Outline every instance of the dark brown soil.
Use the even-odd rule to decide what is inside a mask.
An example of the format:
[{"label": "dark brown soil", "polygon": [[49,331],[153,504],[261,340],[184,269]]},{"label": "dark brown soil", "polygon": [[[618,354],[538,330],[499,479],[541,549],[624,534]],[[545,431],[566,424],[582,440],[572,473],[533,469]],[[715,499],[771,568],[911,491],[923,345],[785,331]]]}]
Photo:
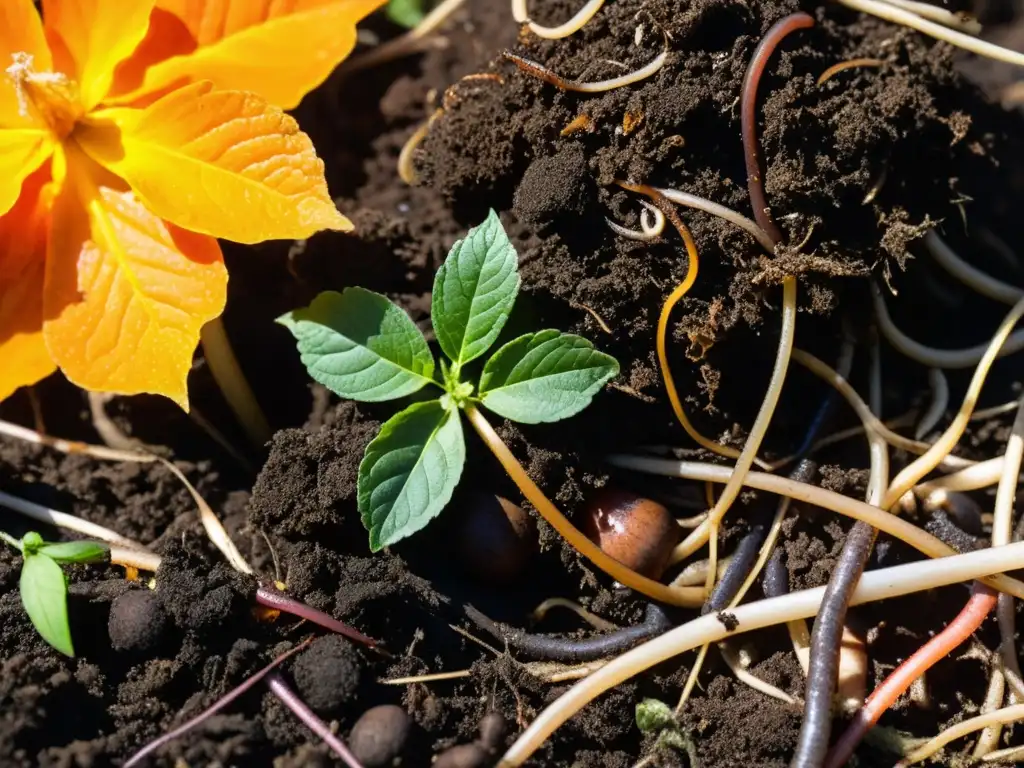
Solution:
[{"label": "dark brown soil", "polygon": [[[652,496],[702,501],[703,489],[609,472],[601,457],[640,445],[690,446],[667,404],[653,349],[660,304],[686,271],[686,255],[674,231],[646,246],[616,237],[603,218],[638,227],[639,200],[613,184],[621,179],[682,189],[749,213],[737,104],[744,70],[763,32],[787,13],[805,9],[818,23],[785,40],[762,79],[759,99],[767,199],[791,246],[769,259],[744,233],[703,213],[683,211],[700,251],[700,277],[671,324],[670,358],[688,410],[703,433],[740,445],[762,399],[775,354],[782,276],[801,276],[797,345],[834,361],[845,326],[860,344],[851,380],[863,391],[871,320],[867,275],[893,286],[890,304],[896,324],[924,343],[953,348],[986,340],[1006,309],[973,295],[931,262],[915,240],[938,220],[951,244],[980,268],[1020,285],[1024,264],[997,244],[1022,242],[1024,221],[1018,212],[1024,178],[1022,118],[997,104],[1008,74],[955,56],[949,46],[836,7],[795,2],[624,0],[608,3],[579,34],[554,42],[519,33],[504,0],[470,0],[446,27],[448,47],[332,83],[307,99],[297,114],[326,161],[331,188],[358,228],[354,236],[322,235],[305,242],[224,247],[232,279],[225,325],[277,434],[248,471],[172,405],[155,398],[117,399],[107,408],[119,428],[173,457],[213,507],[260,575],[384,643],[391,658],[323,636],[282,669],[298,693],[346,739],[361,715],[375,705],[399,704],[413,720],[401,765],[425,766],[443,749],[476,741],[482,717],[497,710],[509,725],[498,749],[568,686],[543,682],[524,665],[532,660],[486,649],[452,628],[469,629],[464,604],[518,627],[545,597],[570,597],[619,625],[642,621],[645,603],[613,587],[540,522],[540,549],[513,587],[488,584],[462,565],[452,545],[470,492],[520,497],[486,449],[469,434],[469,463],[453,507],[422,535],[372,556],[354,502],[362,449],[396,406],[344,404],[307,379],[287,334],[270,321],[324,290],[358,284],[390,295],[428,330],[431,278],[453,242],[494,207],[519,250],[524,292],[505,334],[549,326],[583,334],[620,360],[623,375],[570,423],[524,428],[497,422],[501,435],[552,499],[571,515],[594,490],[610,483]],[[1,439],[0,489],[114,528],[164,555],[154,591],[125,581],[121,568],[70,567],[75,660],[61,658],[37,637],[18,602],[18,557],[0,551],[0,766],[113,766],[164,731],[188,719],[278,654],[320,631],[283,617],[269,622],[252,611],[255,580],[232,573],[204,536],[188,492],[161,466],[102,463]],[[704,768],[788,765],[801,713],[742,685],[712,651],[682,724]],[[258,688],[201,728],[163,749],[153,765],[333,766],[333,757],[264,688]],[[634,705],[645,696],[674,705],[693,658],[688,654],[600,698],[548,740],[535,765],[629,767],[652,747],[634,724]],[[958,587],[857,609],[853,618],[868,636],[873,685],[961,609],[967,592]],[[927,673],[928,704],[904,700],[882,720],[888,728],[926,737],[978,710],[988,675],[980,654],[958,653]],[[804,510],[784,526],[783,542],[793,590],[826,583],[848,525],[820,512]],[[764,447],[766,457],[786,455],[798,446],[827,389],[794,365]],[[563,92],[516,69],[499,55],[506,48],[572,79],[599,80],[644,65],[667,45],[670,59],[656,77],[594,97]],[[783,629],[740,637],[759,676],[800,697],[804,680]],[[97,442],[83,396],[54,379],[35,391],[51,434]],[[885,418],[927,401],[927,371],[883,347]],[[851,495],[863,495],[867,451],[856,440],[822,451],[818,483]],[[199,357],[191,383],[195,408],[239,446],[244,442]],[[973,425],[958,452],[985,459],[1003,449],[1012,415]],[[442,104],[446,108],[414,155],[420,185],[407,188],[395,174],[404,141]],[[996,364],[981,406],[1019,396],[1020,358]],[[729,515],[725,551],[775,500],[749,493]],[[533,1],[537,22],[558,23],[576,11],[578,0]],[[881,55],[885,67],[850,69],[817,87],[816,77],[834,62]],[[383,679],[465,669],[469,676],[444,682],[385,685]],[[587,634],[580,620],[555,611],[536,630]],[[34,423],[27,394],[0,405],[0,417]],[[891,765],[895,760],[875,738],[859,751],[860,765]],[[871,567],[917,557],[882,538]],[[969,373],[950,372],[954,403],[962,394]],[[10,513],[3,529],[18,536],[32,528]],[[1005,23],[1014,17],[988,2],[985,19]],[[993,649],[997,633],[987,625],[974,642]],[[582,114],[590,128],[562,136],[565,126]],[[829,430],[855,423],[838,408]],[[945,536],[950,526],[923,517],[918,521]],[[666,752],[660,765],[686,765],[686,757]],[[368,26],[383,36],[396,30],[375,19]],[[885,173],[873,201],[862,200]]]}]

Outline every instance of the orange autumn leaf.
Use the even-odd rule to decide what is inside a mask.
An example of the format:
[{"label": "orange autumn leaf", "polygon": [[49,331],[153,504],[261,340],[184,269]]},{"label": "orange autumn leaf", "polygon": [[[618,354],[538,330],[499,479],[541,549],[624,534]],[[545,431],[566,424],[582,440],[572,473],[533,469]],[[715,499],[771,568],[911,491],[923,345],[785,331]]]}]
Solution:
[{"label": "orange autumn leaf", "polygon": [[125,99],[131,99],[175,85],[209,79],[218,89],[256,92],[282,109],[293,109],[304,95],[323,82],[339,62],[351,52],[356,43],[356,24],[384,4],[387,0],[159,0],[158,8],[172,13],[184,22],[197,45],[194,51],[153,63],[145,72],[142,85]]},{"label": "orange autumn leaf", "polygon": [[31,385],[51,374],[56,368],[48,353],[43,338],[43,279],[49,209],[52,195],[47,183],[48,170],[42,169],[26,180],[22,195],[8,216],[0,217],[0,362],[0,401],[21,387]]},{"label": "orange autumn leaf", "polygon": [[115,3],[108,0],[43,0],[47,37],[55,59],[55,67],[77,82],[84,110],[88,111],[98,104],[109,91],[116,66],[132,53],[145,36],[155,0],[133,0]]},{"label": "orange autumn leaf", "polygon": [[143,110],[114,109],[98,114],[95,121],[81,127],[76,139],[91,157],[128,182],[153,213],[189,230],[244,243],[253,243],[271,239],[302,239],[324,229],[349,230],[353,225],[338,211],[327,190],[322,163],[307,136],[300,131],[294,119],[257,96],[245,92],[215,91],[211,83],[199,83],[176,90]]},{"label": "orange autumn leaf", "polygon": [[221,314],[225,303],[227,276],[218,244],[213,238],[184,231],[149,212],[131,192],[111,186],[117,183],[83,157],[69,151],[68,177],[55,203],[47,256],[44,295],[44,337],[51,357],[72,382],[84,388],[122,394],[155,393],[166,395],[187,409],[188,399],[186,381],[202,325]]}]

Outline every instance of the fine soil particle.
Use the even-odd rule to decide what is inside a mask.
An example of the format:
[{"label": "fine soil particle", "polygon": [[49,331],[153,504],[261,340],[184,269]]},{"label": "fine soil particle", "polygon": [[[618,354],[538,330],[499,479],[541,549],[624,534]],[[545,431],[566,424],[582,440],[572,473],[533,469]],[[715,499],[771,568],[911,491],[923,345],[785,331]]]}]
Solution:
[{"label": "fine soil particle", "polygon": [[[522,427],[495,418],[496,429],[541,488],[571,517],[609,485],[667,503],[674,512],[704,504],[703,488],[609,471],[604,456],[639,446],[675,446],[678,457],[713,458],[686,441],[669,407],[653,350],[661,303],[686,272],[687,256],[671,226],[656,242],[640,243],[614,235],[605,219],[638,229],[640,200],[614,183],[625,180],[688,191],[750,215],[738,106],[744,71],[758,42],[773,22],[798,9],[812,14],[816,26],[787,37],[768,65],[757,96],[766,196],[787,240],[771,257],[740,230],[702,212],[680,210],[700,250],[700,275],[669,323],[669,359],[687,412],[706,435],[738,447],[761,402],[775,357],[782,277],[800,276],[797,345],[832,363],[845,337],[859,344],[851,383],[865,392],[871,309],[866,277],[894,290],[887,297],[896,325],[923,343],[952,348],[985,341],[1006,309],[970,293],[929,260],[918,240],[937,221],[949,242],[984,271],[1018,285],[1024,278],[1021,260],[999,244],[1022,242],[1021,116],[1002,109],[959,72],[949,46],[836,6],[795,1],[616,0],[568,39],[548,41],[516,28],[505,2],[469,1],[444,28],[449,46],[324,86],[296,111],[327,165],[328,181],[357,233],[246,247],[224,244],[231,279],[225,325],[257,395],[278,430],[264,451],[233,457],[189,419],[159,398],[114,399],[106,408],[116,426],[174,459],[215,511],[262,579],[282,581],[291,595],[379,640],[391,656],[361,649],[291,618],[252,610],[257,580],[231,571],[204,535],[189,491],[161,464],[119,464],[0,439],[0,486],[4,491],[116,529],[164,556],[154,589],[126,584],[120,567],[68,566],[69,606],[77,659],[60,658],[32,630],[17,596],[20,556],[0,550],[0,766],[115,765],[152,739],[193,717],[274,658],[312,635],[319,638],[280,671],[367,765],[426,766],[440,754],[486,762],[571,683],[546,681],[550,671],[469,638],[462,606],[472,604],[494,619],[534,631],[589,636],[592,630],[572,613],[553,611],[534,628],[528,616],[547,597],[568,597],[620,626],[642,621],[646,602],[610,584],[538,519],[538,545],[506,588],[473,575],[476,565],[452,552],[466,517],[454,508],[410,541],[371,555],[355,502],[363,449],[401,404],[342,404],[308,379],[288,334],[271,321],[323,291],[359,284],[393,298],[428,335],[432,276],[453,242],[495,208],[519,253],[523,293],[501,339],[546,326],[582,334],[619,360],[623,374],[571,423]],[[801,718],[798,710],[741,685],[713,652],[679,723],[705,768],[788,765]],[[279,768],[335,764],[324,746],[262,687],[163,749],[156,764],[275,766]],[[646,697],[674,705],[693,658],[685,655],[604,694],[553,735],[534,762],[546,766],[632,766],[653,747],[634,725],[635,704]],[[881,724],[925,737],[979,711],[997,631],[986,624],[968,655],[948,657],[929,671],[927,702],[900,701]],[[966,600],[962,588],[949,588],[856,609],[853,620],[866,628],[874,684],[954,616]],[[781,530],[790,590],[826,584],[849,524],[802,505]],[[768,459],[797,448],[828,389],[793,366],[762,451]],[[783,629],[730,637],[751,654],[753,674],[800,698],[804,679]],[[51,434],[97,442],[85,402],[66,382],[51,379],[35,390]],[[564,92],[514,67],[504,50],[586,83],[636,70],[667,49],[665,67],[646,81],[598,95]],[[889,418],[926,403],[927,371],[883,347],[882,416]],[[453,508],[482,493],[523,501],[488,450],[467,430],[467,464]],[[856,441],[822,450],[817,483],[850,496],[864,496],[866,454]],[[243,441],[200,357],[190,383],[196,411],[239,446]],[[972,424],[957,453],[987,459],[1005,445],[1012,415]],[[724,523],[723,553],[777,500],[745,492]],[[419,184],[400,185],[395,166],[403,143],[438,108],[444,109],[413,156]],[[965,548],[988,534],[921,513],[914,521]],[[1016,397],[1013,362],[1000,362],[986,385],[984,406]],[[536,22],[557,25],[579,10],[578,0],[532,1]],[[871,567],[910,561],[918,555],[882,537]],[[831,64],[857,57],[881,57],[884,66],[846,69],[819,86],[815,80]],[[0,416],[33,424],[32,401],[22,393],[0,406]],[[386,685],[381,680],[461,670],[469,675],[439,682]],[[863,765],[891,765],[896,758],[875,745],[860,750]],[[36,527],[10,515],[3,528],[16,537]],[[949,372],[954,403],[970,372]],[[1000,73],[971,73],[994,94]],[[662,752],[659,765],[685,765],[684,755]],[[856,423],[837,408],[829,430]],[[372,19],[370,31],[393,36],[397,29]]]}]

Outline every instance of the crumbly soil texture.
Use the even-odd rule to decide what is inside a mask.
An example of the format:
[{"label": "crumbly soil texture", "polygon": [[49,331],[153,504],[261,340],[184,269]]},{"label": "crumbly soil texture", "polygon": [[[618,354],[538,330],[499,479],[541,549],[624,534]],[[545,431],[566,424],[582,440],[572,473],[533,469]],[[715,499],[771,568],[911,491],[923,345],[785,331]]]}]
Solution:
[{"label": "crumbly soil texture", "polygon": [[[764,395],[779,339],[782,278],[799,276],[797,345],[834,364],[844,340],[856,346],[851,382],[866,393],[873,339],[870,280],[881,286],[897,326],[926,345],[954,348],[986,342],[1006,310],[951,279],[920,246],[923,233],[934,226],[970,263],[1008,282],[1024,283],[1024,263],[1002,244],[1024,242],[1022,116],[999,105],[994,91],[1008,76],[997,67],[965,68],[949,46],[832,4],[730,0],[615,0],[572,37],[547,41],[519,28],[502,0],[469,0],[444,27],[444,47],[325,84],[296,113],[326,161],[329,183],[357,232],[246,248],[224,244],[232,280],[225,323],[243,366],[277,431],[265,449],[234,457],[198,425],[209,421],[233,446],[245,445],[199,355],[191,379],[196,420],[155,398],[115,399],[104,406],[114,428],[175,460],[217,512],[261,580],[283,582],[290,594],[379,640],[390,656],[340,641],[305,623],[253,611],[257,579],[235,574],[206,540],[188,491],[160,464],[118,464],[0,439],[0,486],[6,492],[92,520],[152,546],[164,559],[154,582],[128,580],[120,567],[76,566],[68,569],[75,659],[60,657],[36,636],[18,601],[19,556],[0,550],[0,766],[116,766],[149,741],[188,719],[282,652],[313,635],[315,643],[282,667],[283,676],[344,739],[371,706],[395,704],[409,715],[407,734],[381,720],[380,737],[402,739],[395,765],[424,766],[449,746],[479,742],[484,715],[497,712],[506,724],[472,765],[485,765],[570,684],[467,621],[466,604],[513,626],[570,637],[594,633],[576,614],[557,609],[535,623],[532,608],[549,597],[569,598],[619,626],[640,622],[647,606],[586,564],[540,520],[538,549],[510,581],[493,582],[472,571],[460,530],[472,491],[521,499],[486,448],[467,430],[468,461],[457,497],[437,522],[392,550],[371,555],[356,506],[356,476],[364,446],[400,404],[355,405],[310,384],[286,331],[271,321],[322,291],[357,284],[393,297],[428,334],[432,276],[453,242],[495,208],[518,249],[524,288],[504,336],[544,327],[580,333],[619,359],[622,373],[583,414],[563,424],[522,428],[495,418],[497,430],[552,500],[577,518],[594,492],[609,484],[661,499],[683,518],[703,508],[703,487],[612,472],[606,454],[643,448],[720,461],[694,448],[673,417],[653,353],[660,305],[686,272],[687,254],[671,225],[652,243],[623,239],[605,220],[638,229],[642,198],[616,185],[622,180],[690,192],[751,215],[739,118],[742,78],[755,47],[773,23],[800,10],[816,23],[786,38],[767,66],[757,98],[767,200],[786,241],[772,256],[736,227],[703,213],[680,208],[700,253],[699,277],[669,324],[669,358],[686,409],[702,433],[740,447]],[[713,649],[679,725],[691,750],[657,749],[656,766],[787,766],[801,711],[744,686]],[[338,762],[264,687],[259,686],[205,724],[162,748],[150,764],[171,766],[327,766]],[[635,704],[647,697],[674,705],[694,658],[688,653],[601,696],[544,744],[533,765],[629,767],[656,747],[635,725]],[[927,737],[980,709],[997,632],[988,624],[973,641],[927,674],[924,692],[900,701],[858,753],[858,766],[892,765],[891,743],[901,733]],[[869,688],[957,613],[967,596],[960,587],[856,609],[851,620],[868,638]],[[826,583],[849,524],[821,511],[801,509],[784,526],[782,541],[792,590]],[[63,381],[52,380],[0,406],[1,416],[72,439],[100,441],[84,397]],[[828,389],[794,364],[761,453],[770,459],[797,449]],[[804,679],[784,629],[736,637],[753,673],[799,698]],[[881,344],[883,418],[928,407],[928,371]],[[820,451],[818,483],[854,496],[863,495],[868,455],[860,437]],[[506,51],[574,81],[591,82],[624,75],[668,51],[666,63],[652,78],[601,94],[565,92],[514,65]],[[983,459],[1002,452],[1012,414],[973,423],[957,453]],[[721,543],[727,553],[752,522],[774,510],[775,499],[747,492],[728,516]],[[1020,367],[998,362],[984,390],[982,407],[1019,397]],[[412,158],[417,184],[408,187],[397,178],[398,153],[416,129],[434,118]],[[578,0],[533,1],[534,21],[555,26],[576,13]],[[882,537],[869,568],[917,557]],[[463,677],[388,685],[388,679],[463,670]],[[954,535],[959,548],[984,545],[984,527]],[[862,57],[881,63],[849,68],[816,82],[831,65]],[[969,372],[950,371],[951,403],[962,397]],[[824,428],[829,433],[856,423],[838,406]],[[35,527],[5,511],[3,528],[16,536]],[[951,523],[921,514],[914,520],[948,537]],[[383,18],[366,25],[380,39],[398,34]],[[1011,22],[1001,4],[978,9]]]}]

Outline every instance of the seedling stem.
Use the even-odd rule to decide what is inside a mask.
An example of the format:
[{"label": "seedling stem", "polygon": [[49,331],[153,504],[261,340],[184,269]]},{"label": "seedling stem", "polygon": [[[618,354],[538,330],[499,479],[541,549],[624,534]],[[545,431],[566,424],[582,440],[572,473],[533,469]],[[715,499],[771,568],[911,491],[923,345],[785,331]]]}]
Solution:
[{"label": "seedling stem", "polygon": [[255,447],[260,448],[271,438],[272,430],[242,370],[234,353],[221,318],[217,317],[204,325],[201,331],[201,339],[204,355],[213,377],[217,385],[238,421]]}]

